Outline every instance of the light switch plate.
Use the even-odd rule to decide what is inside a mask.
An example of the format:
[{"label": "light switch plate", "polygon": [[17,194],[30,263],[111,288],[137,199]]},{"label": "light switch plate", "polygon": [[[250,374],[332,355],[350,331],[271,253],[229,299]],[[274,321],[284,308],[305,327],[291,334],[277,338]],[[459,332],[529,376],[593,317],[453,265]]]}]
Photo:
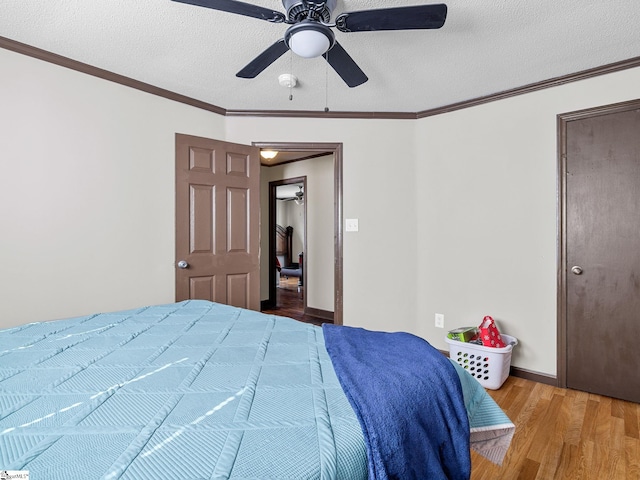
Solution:
[{"label": "light switch plate", "polygon": [[345,230],[348,232],[357,232],[359,229],[359,224],[358,219],[346,219],[345,222]]}]

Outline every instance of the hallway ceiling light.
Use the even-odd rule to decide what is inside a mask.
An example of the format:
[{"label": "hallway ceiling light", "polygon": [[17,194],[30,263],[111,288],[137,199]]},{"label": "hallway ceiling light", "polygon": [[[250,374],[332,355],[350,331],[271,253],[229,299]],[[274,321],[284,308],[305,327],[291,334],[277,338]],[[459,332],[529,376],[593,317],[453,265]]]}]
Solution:
[{"label": "hallway ceiling light", "polygon": [[275,158],[277,156],[278,152],[273,150],[261,150],[260,153],[261,157],[268,160]]}]

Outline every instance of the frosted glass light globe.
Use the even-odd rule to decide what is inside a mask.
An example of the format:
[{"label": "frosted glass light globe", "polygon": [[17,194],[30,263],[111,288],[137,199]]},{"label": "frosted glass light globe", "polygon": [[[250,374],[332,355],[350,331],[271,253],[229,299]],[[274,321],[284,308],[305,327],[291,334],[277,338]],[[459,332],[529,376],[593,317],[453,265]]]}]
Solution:
[{"label": "frosted glass light globe", "polygon": [[293,33],[289,40],[289,48],[299,56],[306,58],[313,58],[318,57],[326,52],[330,46],[330,41],[325,34],[317,30],[305,29]]}]

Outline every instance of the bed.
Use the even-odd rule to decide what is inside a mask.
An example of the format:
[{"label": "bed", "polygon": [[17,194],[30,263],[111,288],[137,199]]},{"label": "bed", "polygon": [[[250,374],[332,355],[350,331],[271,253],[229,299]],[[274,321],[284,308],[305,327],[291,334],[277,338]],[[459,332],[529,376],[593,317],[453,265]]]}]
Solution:
[{"label": "bed", "polygon": [[[372,426],[365,417],[373,415],[353,397],[376,398],[358,391],[364,387],[348,383],[357,357],[364,355],[359,346],[383,334],[387,347],[390,338],[404,341],[404,336],[331,325],[320,327],[288,319],[201,300],[189,301],[24,325],[0,331],[0,470],[30,472],[30,479],[157,479],[161,478],[306,479],[340,479],[393,478],[391,473],[377,470],[372,444],[384,440],[388,426]],[[461,382],[446,381],[463,402],[464,414],[454,421],[457,429],[467,429],[453,443],[463,467],[471,447],[500,464],[508,446],[515,427],[476,380],[439,353]],[[424,451],[413,435],[412,450]],[[403,412],[401,420],[412,425],[415,421]],[[433,417],[432,408],[415,407]],[[428,343],[404,333],[413,342]],[[413,378],[408,391],[416,391]]]}]

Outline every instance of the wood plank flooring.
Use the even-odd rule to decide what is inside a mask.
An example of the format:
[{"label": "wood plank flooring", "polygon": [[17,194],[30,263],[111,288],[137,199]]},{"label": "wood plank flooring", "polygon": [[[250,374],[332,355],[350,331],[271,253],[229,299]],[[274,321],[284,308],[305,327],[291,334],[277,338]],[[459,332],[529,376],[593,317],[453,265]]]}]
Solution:
[{"label": "wood plank flooring", "polygon": [[304,287],[298,287],[298,278],[291,277],[290,279],[281,278],[279,287],[276,289],[277,299],[277,306],[273,309],[268,309],[262,310],[262,313],[284,316],[308,323],[319,325],[327,321],[305,314],[304,311]]},{"label": "wood plank flooring", "polygon": [[516,431],[503,465],[499,467],[472,451],[472,480],[556,480],[640,480],[640,404],[633,403],[578,391],[558,388],[510,376],[500,390],[488,391],[516,426]]}]

